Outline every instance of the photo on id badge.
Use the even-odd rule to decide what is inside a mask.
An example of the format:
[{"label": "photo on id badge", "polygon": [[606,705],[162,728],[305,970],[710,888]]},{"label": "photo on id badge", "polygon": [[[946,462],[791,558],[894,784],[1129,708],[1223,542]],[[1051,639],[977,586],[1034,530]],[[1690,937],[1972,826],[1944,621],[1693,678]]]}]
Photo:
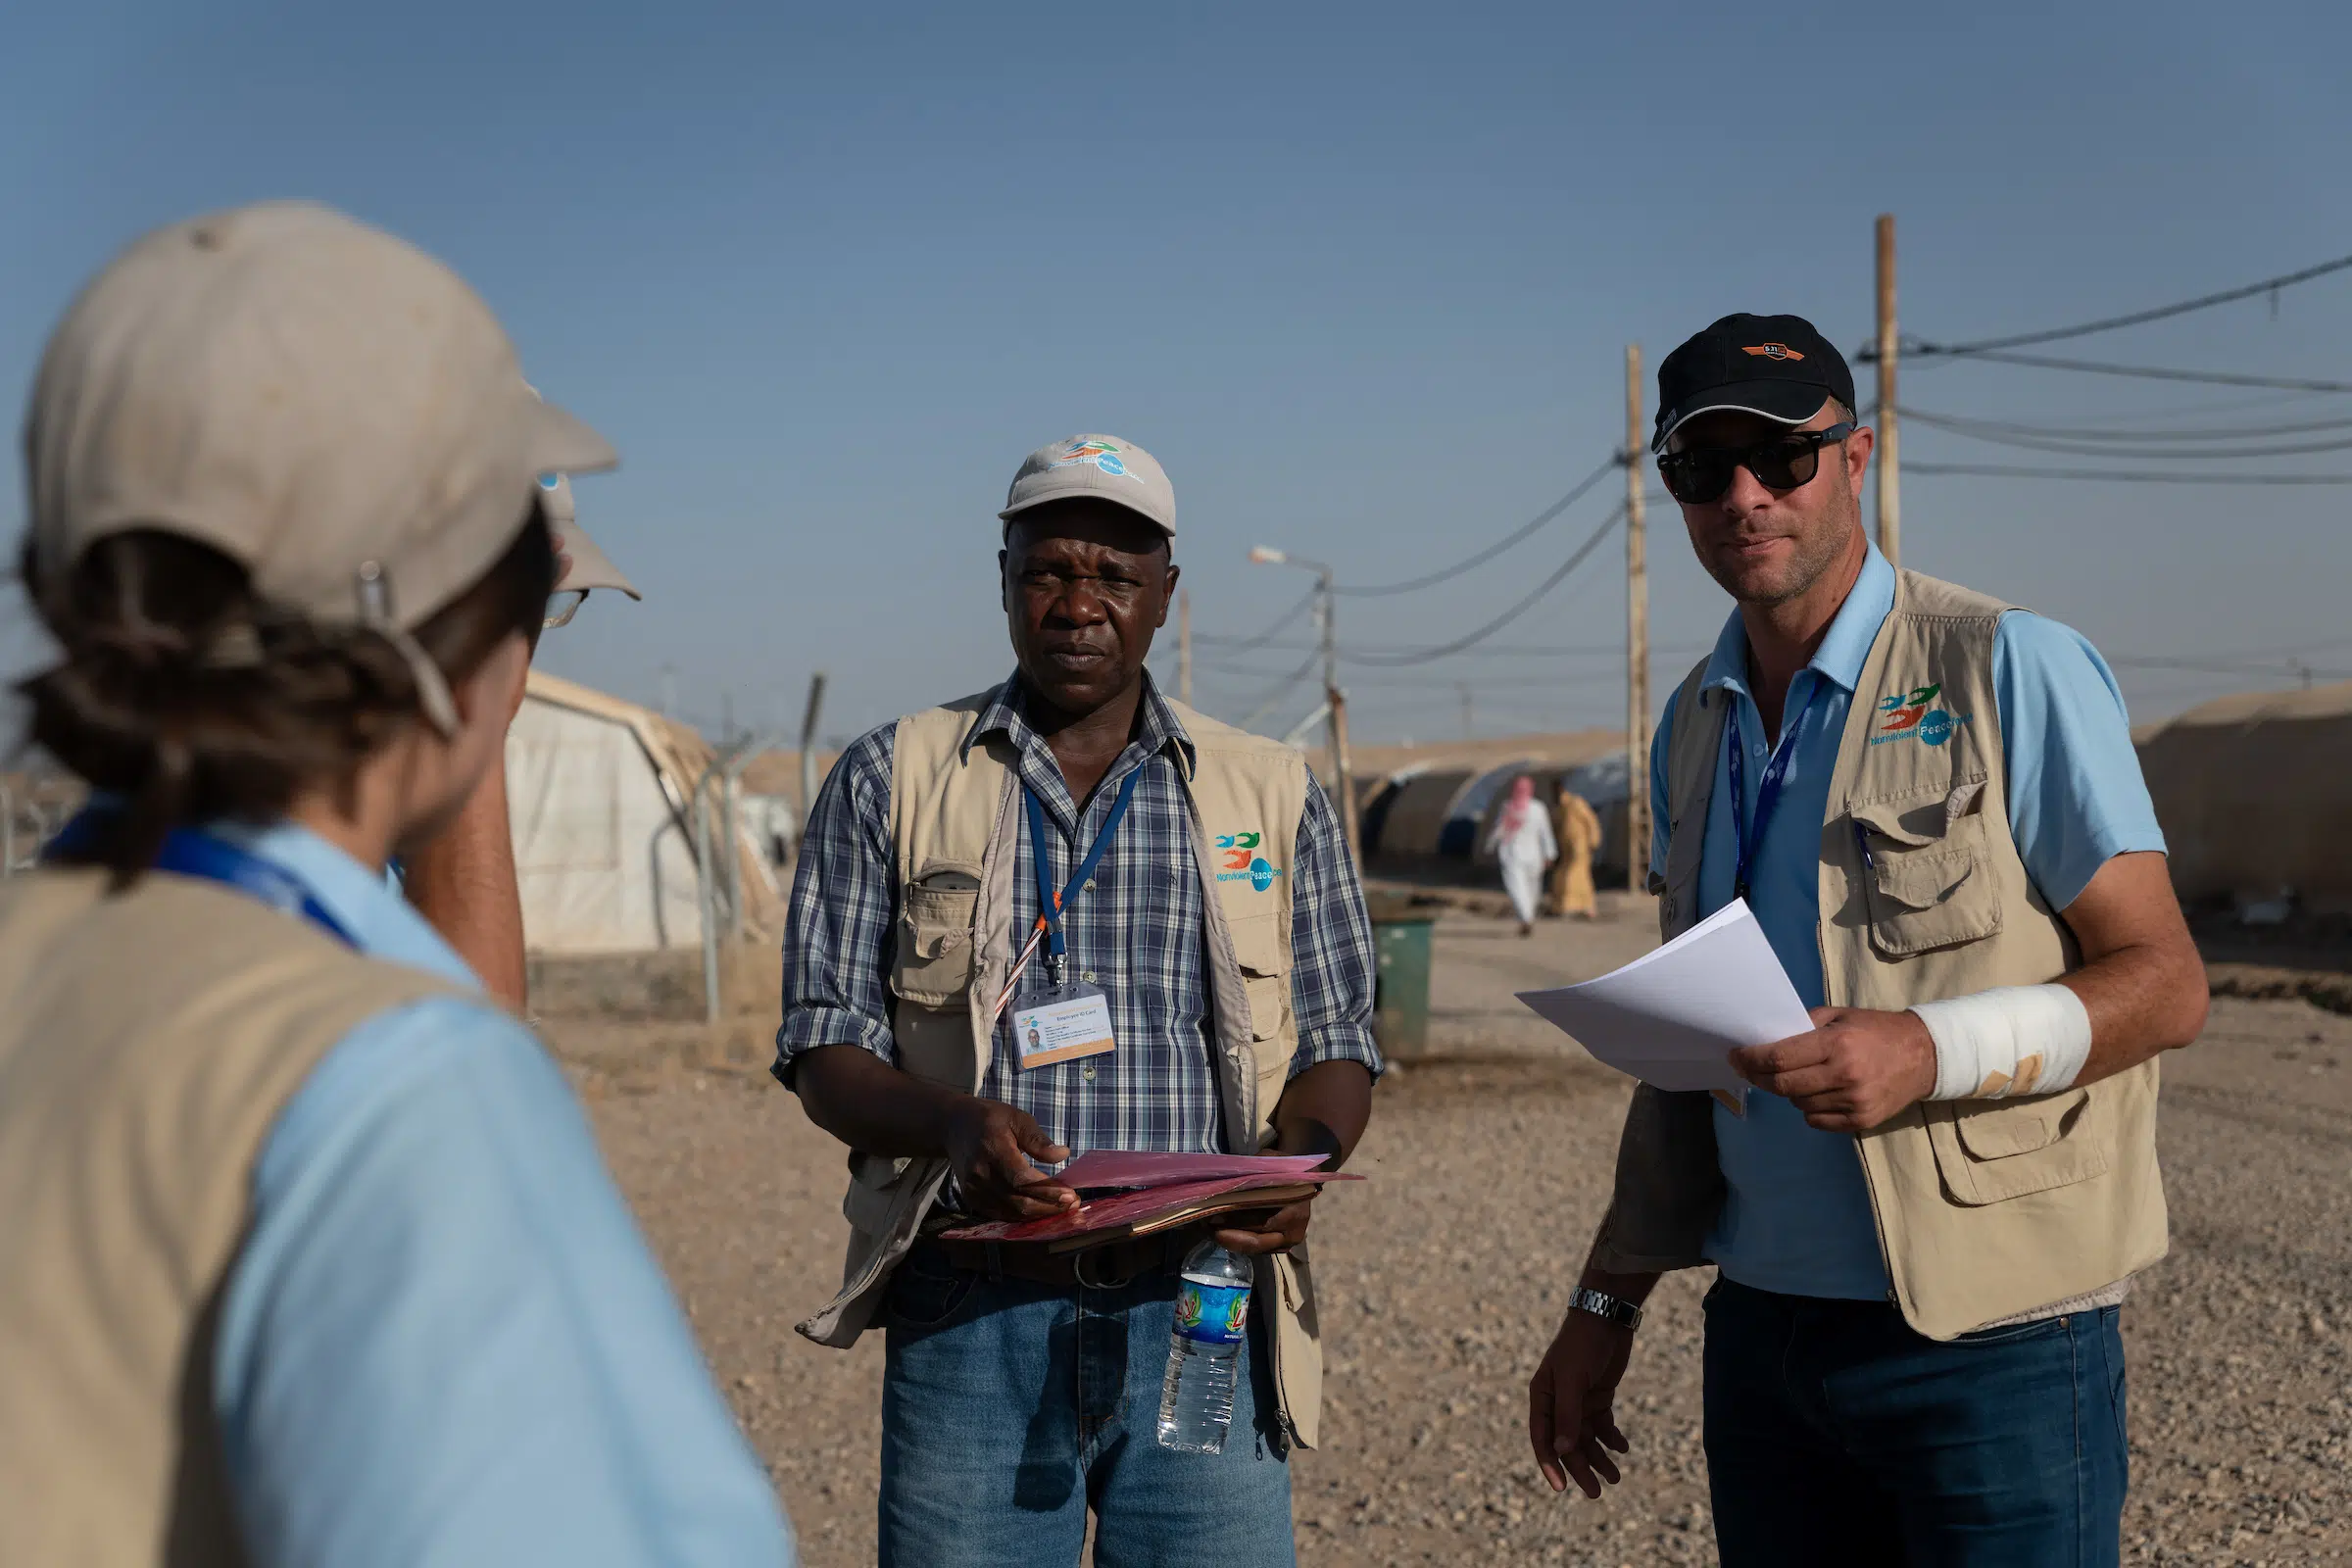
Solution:
[{"label": "photo on id badge", "polygon": [[1034,988],[1022,991],[1016,1002],[1013,1020],[1014,1034],[1021,1068],[1025,1070],[1110,1052],[1114,1046],[1106,997],[1098,987],[1083,983],[1053,984],[1042,979]]}]

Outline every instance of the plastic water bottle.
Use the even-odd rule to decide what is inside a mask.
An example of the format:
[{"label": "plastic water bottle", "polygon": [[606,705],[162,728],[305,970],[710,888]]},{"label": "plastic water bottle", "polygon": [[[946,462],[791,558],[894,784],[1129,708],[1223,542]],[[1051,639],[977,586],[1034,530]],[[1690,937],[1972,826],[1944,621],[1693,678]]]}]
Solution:
[{"label": "plastic water bottle", "polygon": [[1214,1454],[1222,1451],[1234,1409],[1236,1373],[1245,1337],[1252,1277],[1252,1259],[1229,1251],[1206,1238],[1188,1254],[1183,1265],[1157,1428],[1157,1443],[1171,1449]]}]

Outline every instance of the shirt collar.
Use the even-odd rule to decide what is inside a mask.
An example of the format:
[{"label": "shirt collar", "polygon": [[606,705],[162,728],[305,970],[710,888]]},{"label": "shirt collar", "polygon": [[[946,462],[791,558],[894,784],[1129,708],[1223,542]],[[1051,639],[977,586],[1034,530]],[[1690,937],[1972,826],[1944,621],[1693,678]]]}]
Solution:
[{"label": "shirt collar", "polygon": [[[991,734],[1000,734],[1024,754],[1043,749],[1043,741],[1029,724],[1024,713],[1024,688],[1017,671],[992,693],[963,741],[962,750],[966,756],[974,743]],[[1195,744],[1146,669],[1144,673],[1139,733],[1130,746],[1140,745],[1148,756],[1167,751],[1173,754],[1188,780],[1193,776],[1197,759]]]},{"label": "shirt collar", "polygon": [[311,830],[285,820],[265,826],[224,820],[208,825],[206,831],[295,877],[341,925],[362,953],[419,969],[475,990],[481,984],[467,964],[381,874],[371,870]]},{"label": "shirt collar", "polygon": [[[1866,546],[1866,559],[1860,574],[1806,667],[1851,694],[1858,683],[1868,654],[1893,605],[1896,571],[1873,544]],[[1747,695],[1747,638],[1740,614],[1735,608],[1720,634],[1702,679],[1702,689],[1731,689]]]}]

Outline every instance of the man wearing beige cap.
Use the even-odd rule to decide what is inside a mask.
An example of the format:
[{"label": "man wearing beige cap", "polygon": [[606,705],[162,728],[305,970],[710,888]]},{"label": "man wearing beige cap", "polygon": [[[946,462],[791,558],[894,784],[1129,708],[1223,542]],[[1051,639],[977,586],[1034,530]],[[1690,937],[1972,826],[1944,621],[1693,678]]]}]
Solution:
[{"label": "man wearing beige cap", "polygon": [[57,652],[23,685],[31,738],[91,785],[92,801],[35,870],[0,887],[0,1557],[11,1563],[268,1565],[790,1563],[790,1536],[554,1063],[382,878],[391,857],[431,841],[494,765],[558,572],[540,473],[611,466],[612,450],[578,421],[530,396],[497,320],[454,272],[396,239],[315,206],[271,203],[167,226],[129,247],[79,296],[47,345],[27,416],[25,586]]},{"label": "man wearing beige cap", "polygon": [[[1046,446],[1022,463],[1004,510],[999,590],[1018,667],[1001,686],[887,724],[853,744],[833,770],[809,820],[786,929],[778,1076],[851,1152],[851,1242],[843,1289],[800,1332],[843,1348],[875,1324],[886,1332],[879,1559],[885,1565],[1077,1564],[1094,1512],[1099,1565],[1292,1563],[1287,1451],[1315,1443],[1321,1371],[1303,1204],[1225,1220],[1214,1241],[1257,1265],[1229,1423],[1214,1453],[1163,1446],[1156,1434],[1184,1258],[1217,1224],[1057,1255],[1038,1242],[956,1242],[939,1233],[977,1221],[1051,1217],[1079,1202],[1051,1173],[1080,1151],[1316,1153],[1338,1166],[1363,1133],[1380,1059],[1371,1036],[1372,954],[1360,888],[1330,805],[1297,753],[1167,702],[1144,668],[1176,582],[1174,494],[1156,461],[1124,439],[1085,434]],[[1045,1011],[1094,1020],[1077,1050],[1033,1034]]]},{"label": "man wearing beige cap", "polygon": [[[527,1011],[526,949],[504,766],[493,766],[447,829],[403,860],[402,885],[408,898],[481,980],[484,990],[518,1013]],[[579,524],[573,493],[567,475],[553,472],[540,475],[540,505],[554,538],[559,567],[556,588],[548,602],[543,629],[566,626],[593,591],[608,588],[640,599],[637,589]]]}]

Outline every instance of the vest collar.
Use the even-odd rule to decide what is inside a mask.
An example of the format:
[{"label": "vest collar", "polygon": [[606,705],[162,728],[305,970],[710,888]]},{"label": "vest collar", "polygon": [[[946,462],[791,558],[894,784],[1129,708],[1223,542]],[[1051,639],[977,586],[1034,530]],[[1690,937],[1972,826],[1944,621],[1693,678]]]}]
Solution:
[{"label": "vest collar", "polygon": [[[1030,726],[1024,714],[1022,682],[1017,670],[992,692],[961,740],[957,760],[967,759],[972,746],[991,736],[1000,737],[1021,755],[1044,750],[1044,742]],[[1194,778],[1197,762],[1196,745],[1170,704],[1158,692],[1148,669],[1144,672],[1140,736],[1131,745],[1141,744],[1148,755],[1171,754],[1188,782]]]},{"label": "vest collar", "polygon": [[[1895,601],[1896,570],[1871,543],[1859,576],[1806,667],[1850,694],[1858,687],[1871,649]],[[1727,690],[1750,696],[1747,679],[1748,647],[1743,622],[1735,608],[1720,634],[1701,682],[1701,691]]]}]

